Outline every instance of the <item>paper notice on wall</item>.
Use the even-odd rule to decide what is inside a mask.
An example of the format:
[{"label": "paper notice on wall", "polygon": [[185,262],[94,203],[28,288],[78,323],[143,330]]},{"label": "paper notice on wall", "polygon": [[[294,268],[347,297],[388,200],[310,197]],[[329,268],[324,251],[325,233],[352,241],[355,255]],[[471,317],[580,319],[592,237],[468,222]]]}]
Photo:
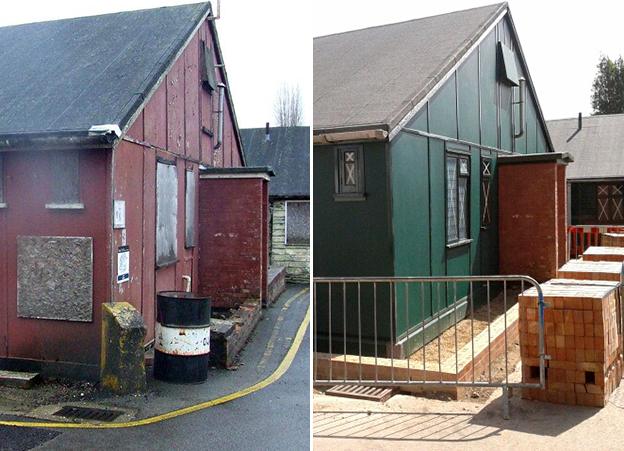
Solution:
[{"label": "paper notice on wall", "polygon": [[120,246],[118,249],[117,274],[117,282],[121,283],[125,282],[129,280],[129,269],[130,257],[129,246]]},{"label": "paper notice on wall", "polygon": [[114,223],[113,227],[116,229],[121,229],[125,228],[125,201],[115,200],[114,203]]}]

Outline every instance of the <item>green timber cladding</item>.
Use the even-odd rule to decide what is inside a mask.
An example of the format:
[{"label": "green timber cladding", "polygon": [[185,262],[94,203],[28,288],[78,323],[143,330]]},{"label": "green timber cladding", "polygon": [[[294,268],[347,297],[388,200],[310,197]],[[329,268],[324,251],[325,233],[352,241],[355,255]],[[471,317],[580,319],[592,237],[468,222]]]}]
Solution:
[{"label": "green timber cladding", "polygon": [[[368,125],[330,123],[324,110],[331,106],[330,100],[315,101],[314,194],[314,277],[385,276],[428,276],[498,274],[497,179],[496,162],[498,153],[540,153],[553,151],[507,5],[501,4],[396,25],[428,28],[450,22],[447,32],[454,33],[453,16],[465,13],[478,24],[457,42],[470,45],[452,53],[452,63],[444,73],[431,77],[439,81],[412,104],[418,106],[396,120],[379,121]],[[400,344],[400,353],[413,351],[422,341],[421,332],[432,338],[437,330],[438,313],[442,330],[452,324],[452,315],[445,315],[456,300],[460,317],[466,306],[467,286],[457,285],[457,293],[426,293],[422,302],[419,292],[410,293],[409,319],[405,315],[405,291],[397,292],[396,312],[391,310],[387,293],[377,293],[377,337],[386,344],[377,351],[387,355],[391,344]],[[447,237],[447,157],[456,155],[469,161],[467,180],[467,238],[449,244]],[[337,151],[353,143],[362,148],[364,199],[350,201],[335,196]],[[520,138],[513,137],[519,131],[519,88],[502,81],[500,42],[515,54],[518,75],[527,79],[525,132]],[[341,34],[315,39],[315,99],[323,99],[323,81],[318,81],[322,91],[317,91],[317,77],[323,77],[323,50],[340,50],[340,44],[322,41],[343,39]],[[372,142],[365,140],[331,144],[319,144],[369,128],[382,129],[389,135],[388,139]],[[318,285],[317,333],[328,334],[327,289]],[[373,47],[382,45],[374,40],[389,25],[345,34],[351,51],[357,52],[353,45],[357,33],[362,31],[362,45]],[[332,334],[341,351],[343,305],[332,305]],[[371,324],[372,293],[362,291],[362,322]],[[358,334],[353,325],[347,322],[347,341]],[[373,330],[361,330],[363,341],[372,339]],[[357,313],[352,302],[345,307],[353,319]],[[341,301],[342,291],[338,286],[332,295]],[[483,194],[486,181],[490,195],[486,202]],[[411,343],[403,342],[409,326]],[[354,84],[347,80],[344,89],[353,89]],[[435,37],[421,45],[434,46]],[[482,222],[486,208],[490,220]],[[429,319],[427,328],[422,329],[423,319]],[[347,298],[357,295],[346,292]],[[378,106],[368,104],[373,111]]]}]

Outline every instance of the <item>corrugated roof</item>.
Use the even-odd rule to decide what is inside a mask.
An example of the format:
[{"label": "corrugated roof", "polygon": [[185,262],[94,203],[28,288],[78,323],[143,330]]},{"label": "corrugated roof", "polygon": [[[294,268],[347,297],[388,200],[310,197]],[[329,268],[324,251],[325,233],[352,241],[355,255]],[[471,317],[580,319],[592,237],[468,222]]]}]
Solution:
[{"label": "corrugated roof", "polygon": [[268,141],[266,137],[265,128],[241,129],[241,135],[248,164],[259,166],[271,166],[275,172],[275,176],[269,184],[270,196],[279,197],[310,197],[309,174],[310,134],[310,126],[298,126],[296,127],[271,127]]},{"label": "corrugated roof", "polygon": [[0,73],[0,135],[48,132],[88,130],[94,124],[118,124],[122,129],[132,114],[139,106],[202,19],[210,11],[210,3],[194,4],[27,24],[0,28],[0,58],[3,67]]},{"label": "corrugated roof", "polygon": [[314,131],[370,126],[393,127],[432,89],[435,84],[461,57],[507,7],[506,2],[493,5],[398,23],[314,38]]},{"label": "corrugated roof", "polygon": [[569,165],[566,172],[568,179],[614,178],[615,177],[624,178],[624,113],[615,115],[599,115],[582,118],[582,128],[578,130],[578,117],[565,119],[547,121],[547,126],[556,152],[568,152],[573,156],[574,162]]}]

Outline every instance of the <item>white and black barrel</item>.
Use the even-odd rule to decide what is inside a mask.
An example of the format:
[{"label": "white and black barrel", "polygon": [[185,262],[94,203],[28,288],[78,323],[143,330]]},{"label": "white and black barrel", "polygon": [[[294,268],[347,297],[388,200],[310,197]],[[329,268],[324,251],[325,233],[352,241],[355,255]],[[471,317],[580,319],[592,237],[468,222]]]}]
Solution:
[{"label": "white and black barrel", "polygon": [[160,380],[179,383],[199,383],[206,381],[209,366],[210,336],[211,300],[206,297],[201,297],[189,292],[171,291],[157,293],[157,318],[155,336],[154,377]]}]

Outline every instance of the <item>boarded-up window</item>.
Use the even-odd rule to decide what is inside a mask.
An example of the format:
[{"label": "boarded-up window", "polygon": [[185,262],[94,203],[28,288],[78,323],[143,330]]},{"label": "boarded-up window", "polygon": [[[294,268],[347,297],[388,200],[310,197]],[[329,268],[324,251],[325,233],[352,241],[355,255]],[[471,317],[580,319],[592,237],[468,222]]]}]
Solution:
[{"label": "boarded-up window", "polygon": [[203,41],[201,43],[202,67],[202,82],[205,87],[211,92],[216,90],[216,84],[215,69],[213,53],[210,47]]},{"label": "boarded-up window", "polygon": [[83,208],[80,197],[79,155],[79,151],[73,150],[69,151],[62,151],[52,152],[50,157],[51,159],[49,171],[52,179],[49,200],[45,207],[50,208]]},{"label": "boarded-up window", "polygon": [[31,318],[86,322],[92,321],[93,305],[93,239],[89,237],[21,236],[17,236],[17,316],[23,318]]},{"label": "boarded-up window", "polygon": [[309,244],[310,229],[309,212],[310,214],[309,202],[299,201],[290,201],[286,203],[286,244]]},{"label": "boarded-up window", "polygon": [[186,182],[185,205],[186,216],[185,219],[185,246],[189,248],[196,246],[196,232],[195,228],[196,214],[196,179],[194,171],[186,171]]},{"label": "boarded-up window", "polygon": [[157,162],[156,181],[156,267],[164,267],[177,261],[177,220],[178,198],[178,184],[177,169],[174,162],[162,160]]},{"label": "boarded-up window", "polygon": [[446,159],[446,202],[447,212],[446,217],[447,239],[447,243],[451,244],[468,238],[469,191],[469,158],[452,155],[448,155]]}]

